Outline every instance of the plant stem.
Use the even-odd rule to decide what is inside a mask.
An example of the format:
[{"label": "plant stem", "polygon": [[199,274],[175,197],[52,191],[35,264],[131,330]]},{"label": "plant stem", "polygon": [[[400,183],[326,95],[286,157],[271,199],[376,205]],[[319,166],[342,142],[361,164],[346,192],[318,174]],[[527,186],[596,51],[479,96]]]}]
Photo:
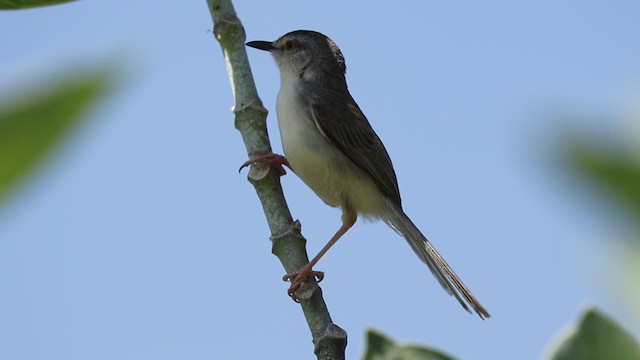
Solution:
[{"label": "plant stem", "polygon": [[[258,96],[244,45],[246,38],[244,29],[236,14],[231,0],[207,0],[214,24],[214,35],[221,45],[235,101],[233,109],[235,116],[235,126],[241,134],[248,154],[259,152],[272,152],[266,126],[266,118],[267,112]],[[280,184],[279,176],[273,171],[261,169],[259,165],[249,171],[249,180],[253,185],[261,202],[272,236],[272,253],[278,257],[288,274],[295,271],[309,262],[305,246],[306,241],[300,233],[300,225],[298,221],[294,222],[287,205]],[[347,340],[346,332],[333,323],[323,298],[321,288],[312,283],[307,296],[301,296],[300,304],[312,335],[315,346],[314,352],[319,360],[344,359]]]}]

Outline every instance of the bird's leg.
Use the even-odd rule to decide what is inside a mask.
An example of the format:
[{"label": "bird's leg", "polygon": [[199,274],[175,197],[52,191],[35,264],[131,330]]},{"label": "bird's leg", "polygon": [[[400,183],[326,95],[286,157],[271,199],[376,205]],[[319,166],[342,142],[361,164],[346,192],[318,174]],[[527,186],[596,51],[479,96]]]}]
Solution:
[{"label": "bird's leg", "polygon": [[288,161],[284,156],[272,153],[269,153],[261,151],[256,151],[252,153],[251,152],[252,158],[244,163],[242,165],[239,169],[239,173],[245,167],[253,165],[257,163],[264,163],[268,165],[275,170],[278,175],[282,176],[286,174],[286,169],[285,171],[284,166],[291,168]]},{"label": "bird's leg", "polygon": [[287,292],[294,301],[299,302],[299,298],[295,292],[302,286],[305,281],[311,277],[314,277],[318,283],[324,278],[324,273],[319,271],[312,270],[313,267],[332,246],[355,224],[357,217],[357,213],[348,206],[343,206],[342,225],[332,238],[328,242],[311,261],[296,272],[290,273],[283,276],[283,281],[290,281],[291,285]]}]

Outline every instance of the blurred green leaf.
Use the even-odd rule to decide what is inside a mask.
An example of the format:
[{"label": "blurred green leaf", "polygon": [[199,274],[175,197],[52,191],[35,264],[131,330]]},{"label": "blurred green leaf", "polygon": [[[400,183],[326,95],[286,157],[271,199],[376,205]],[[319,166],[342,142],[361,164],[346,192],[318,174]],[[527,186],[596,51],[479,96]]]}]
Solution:
[{"label": "blurred green leaf", "polygon": [[9,189],[13,186],[47,155],[54,146],[61,141],[68,132],[76,127],[90,107],[106,89],[109,83],[109,73],[101,69],[90,73],[66,79],[58,82],[47,91],[34,91],[10,102],[4,101],[0,110],[0,201],[7,194]]},{"label": "blurred green leaf", "polygon": [[631,151],[627,151],[587,141],[573,141],[567,151],[570,164],[588,177],[589,180],[599,186],[606,194],[632,211],[633,216],[640,219],[640,156]]},{"label": "blurred green leaf", "polygon": [[367,330],[367,346],[363,360],[453,360],[454,358],[444,353],[437,350],[415,345],[404,344],[400,344],[380,333],[374,330]]},{"label": "blurred green leaf", "polygon": [[54,5],[59,4],[70,2],[76,0],[0,0],[0,10],[7,10],[24,9],[38,7]]},{"label": "blurred green leaf", "polygon": [[619,325],[595,309],[590,309],[584,313],[576,328],[564,337],[557,348],[553,351],[550,360],[636,360],[640,359],[640,346],[636,340]]}]

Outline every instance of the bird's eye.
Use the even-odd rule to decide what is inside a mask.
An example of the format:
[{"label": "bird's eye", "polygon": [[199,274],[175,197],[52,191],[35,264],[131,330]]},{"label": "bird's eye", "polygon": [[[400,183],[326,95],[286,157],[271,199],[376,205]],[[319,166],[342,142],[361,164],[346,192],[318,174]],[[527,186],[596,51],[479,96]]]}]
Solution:
[{"label": "bird's eye", "polygon": [[285,42],[284,46],[285,50],[292,50],[294,47],[293,41],[288,41],[286,42]]}]

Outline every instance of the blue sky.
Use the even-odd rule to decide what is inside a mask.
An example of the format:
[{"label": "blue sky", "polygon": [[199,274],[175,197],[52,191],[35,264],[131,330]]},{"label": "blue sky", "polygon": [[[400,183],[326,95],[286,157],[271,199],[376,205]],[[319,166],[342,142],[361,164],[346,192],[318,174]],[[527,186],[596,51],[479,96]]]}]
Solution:
[{"label": "blue sky", "polygon": [[[236,7],[250,40],[269,40],[295,29],[316,29],[335,39],[346,57],[350,90],[387,147],[396,168],[405,209],[494,316],[485,322],[464,312],[439,286],[401,238],[383,224],[357,224],[316,267],[326,272],[323,290],[334,321],[349,333],[348,359],[361,357],[365,327],[374,327],[401,341],[432,345],[463,359],[538,359],[552,338],[588,304],[596,304],[639,335],[640,329],[610,286],[617,254],[605,243],[620,234],[610,209],[589,197],[584,185],[555,166],[557,142],[568,128],[614,136],[626,133],[640,94],[640,48],[638,44],[640,3],[630,1],[444,2],[411,1],[396,5],[358,5],[348,2],[237,2]],[[280,263],[270,252],[269,232],[254,191],[237,168],[247,158],[230,111],[233,101],[221,52],[211,33],[211,20],[204,0],[191,2],[126,1],[82,2],[34,10],[0,13],[0,94],[3,98],[86,64],[117,62],[121,68],[120,84],[64,148],[0,210],[0,359],[256,359],[313,358],[311,338],[299,307],[288,299]],[[292,173],[281,179],[294,218],[301,220],[310,253],[315,254],[340,225],[340,211],[327,207]],[[260,96],[271,112],[267,121],[275,151],[280,151],[274,107],[280,77],[269,55],[249,48],[249,55]]]}]

